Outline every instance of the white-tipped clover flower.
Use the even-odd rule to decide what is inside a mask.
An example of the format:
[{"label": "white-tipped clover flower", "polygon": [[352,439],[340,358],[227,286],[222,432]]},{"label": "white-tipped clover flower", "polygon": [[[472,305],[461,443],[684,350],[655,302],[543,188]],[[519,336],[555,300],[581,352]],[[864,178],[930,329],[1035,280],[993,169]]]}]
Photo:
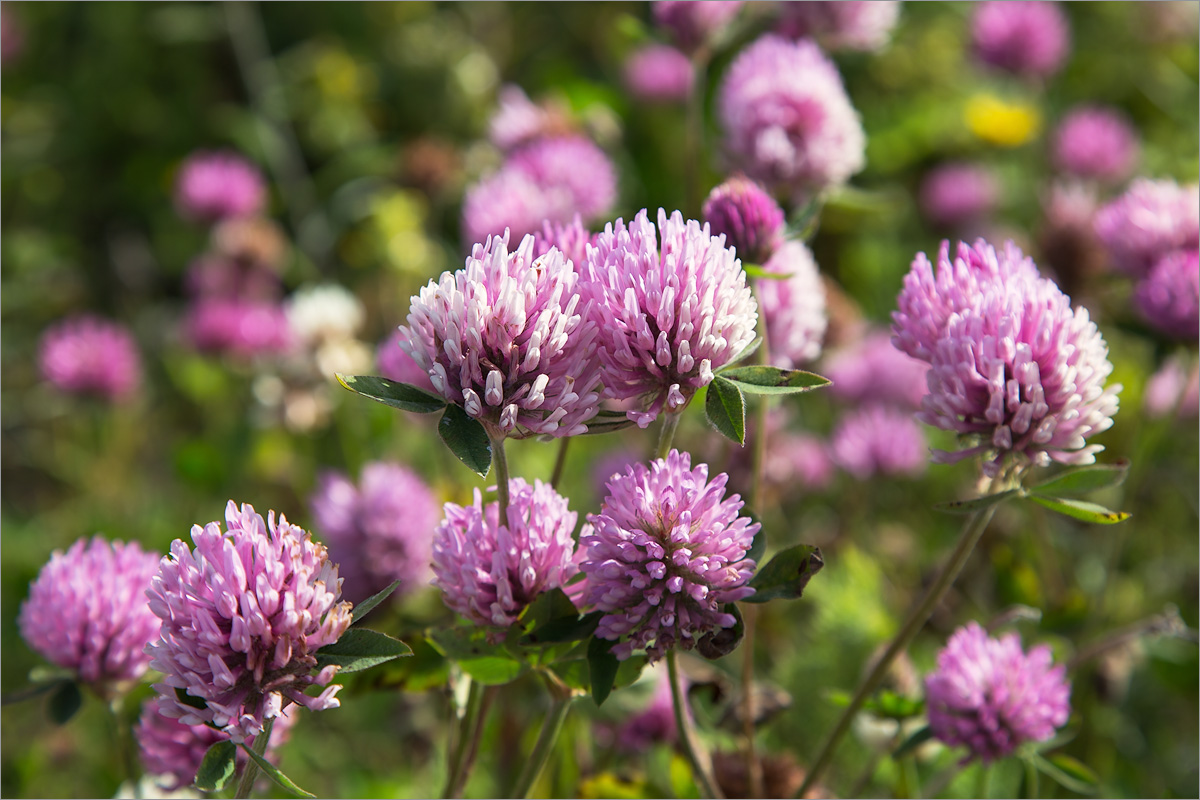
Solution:
[{"label": "white-tipped clover flower", "polygon": [[[210,724],[238,743],[261,732],[266,721],[280,715],[286,703],[298,703],[314,711],[337,707],[337,685],[330,685],[338,667],[330,665],[315,673],[317,649],[337,641],[351,624],[351,604],[339,601],[341,582],[324,546],[312,541],[310,534],[270,512],[266,521],[249,505],[238,506],[231,500],[226,507],[226,532],[218,522],[192,527],[193,548],[177,538],[147,592],[151,609],[162,621],[160,638],[147,646],[152,668],[163,673],[163,681],[154,687],[160,692],[160,712],[187,725]],[[304,690],[314,684],[326,687],[318,696],[307,695]]]},{"label": "white-tipped clover flower", "polygon": [[595,247],[588,246],[588,287],[596,301],[593,308],[599,337],[606,395],[614,399],[643,398],[643,408],[627,412],[629,417],[645,428],[663,411],[674,412],[686,406],[695,392],[712,381],[715,371],[739,355],[754,338],[759,313],[739,260],[722,236],[711,236],[708,225],[684,220],[678,210],[669,216],[660,208],[657,230],[644,209],[627,225],[619,219],[597,235]]},{"label": "white-tipped clover flower", "polygon": [[907,276],[893,316],[893,342],[901,350],[930,364],[928,387],[918,418],[928,424],[977,438],[977,444],[954,453],[935,451],[934,461],[953,462],[975,454],[988,454],[983,472],[991,477],[1000,473],[1010,453],[1022,464],[1091,464],[1102,445],[1086,445],[1087,438],[1110,427],[1118,406],[1119,385],[1105,386],[1112,369],[1104,340],[1085,308],[1072,309],[1069,298],[1011,243],[1000,255],[982,239],[972,247],[960,245],[957,258],[950,261],[948,243],[943,243],[936,274],[925,255],[919,254]]},{"label": "white-tipped clover flower", "polygon": [[579,540],[587,555],[581,566],[589,581],[584,604],[604,612],[596,632],[601,639],[621,640],[611,651],[621,660],[627,659],[635,649],[645,649],[651,661],[659,660],[671,648],[692,649],[703,636],[734,625],[736,620],[721,607],[755,593],[747,584],[756,569],[756,562],[746,557],[760,525],[739,514],[743,504],[738,495],[724,496],[728,476],[723,473],[709,481],[707,464],[692,468],[688,454],[672,450],[666,458],[632,466],[608,480],[608,495],[599,514],[589,515],[590,529],[585,529]]},{"label": "white-tipped clover flower", "polygon": [[453,503],[445,504],[445,516],[433,535],[433,584],[442,590],[445,605],[479,625],[503,628],[513,624],[527,605],[542,593],[558,588],[577,594],[577,587],[568,590],[565,584],[579,572],[578,559],[573,533],[578,515],[568,510],[568,501],[548,485],[536,480],[532,485],[517,477],[509,483],[510,499],[505,524],[499,524],[499,503],[483,504],[481,492],[476,488],[472,505],[463,507]]},{"label": "white-tipped clover flower", "polygon": [[437,394],[483,423],[495,435],[519,438],[533,434],[561,437],[586,433],[588,421],[598,413],[600,378],[597,323],[579,292],[580,274],[556,247],[535,258],[535,237],[527,235],[515,250],[509,251],[507,232],[475,246],[463,269],[444,273],[413,297],[406,325],[400,328],[399,344],[427,374]]}]

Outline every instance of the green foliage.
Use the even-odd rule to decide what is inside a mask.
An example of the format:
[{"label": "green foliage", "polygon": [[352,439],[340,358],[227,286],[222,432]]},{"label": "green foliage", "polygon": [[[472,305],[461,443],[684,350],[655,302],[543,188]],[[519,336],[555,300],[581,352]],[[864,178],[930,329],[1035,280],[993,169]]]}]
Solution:
[{"label": "green foliage", "polygon": [[231,741],[227,739],[215,743],[207,750],[197,771],[194,782],[197,789],[207,792],[218,792],[223,790],[229,781],[233,778],[236,768],[236,760],[237,746]]}]

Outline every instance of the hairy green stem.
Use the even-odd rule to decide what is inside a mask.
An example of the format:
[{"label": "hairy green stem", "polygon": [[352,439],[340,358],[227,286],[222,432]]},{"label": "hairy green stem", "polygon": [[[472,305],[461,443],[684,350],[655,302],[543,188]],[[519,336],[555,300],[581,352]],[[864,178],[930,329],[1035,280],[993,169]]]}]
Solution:
[{"label": "hairy green stem", "polygon": [[502,432],[492,430],[490,426],[485,426],[491,444],[493,463],[495,469],[497,485],[498,515],[498,524],[508,526],[507,514],[510,503],[510,493],[509,489],[510,475],[505,446],[505,437]]},{"label": "hairy green stem", "polygon": [[546,716],[533,751],[522,770],[510,796],[514,798],[525,798],[540,775],[554,747],[569,712],[572,696],[565,693],[562,697],[556,697],[550,710]]},{"label": "hairy green stem", "polygon": [[494,699],[496,687],[484,687],[477,682],[472,681],[464,714],[461,720],[454,750],[448,764],[446,783],[441,798],[456,798],[460,795],[469,777],[478,749],[487,713]]},{"label": "hairy green stem", "polygon": [[[249,798],[259,771],[259,767],[253,759],[247,758],[234,798]],[[252,749],[256,754],[261,756],[265,754],[275,719],[273,717],[266,720],[263,731],[255,737]]]},{"label": "hairy green stem", "polygon": [[561,439],[549,483],[552,488],[556,489],[561,479],[565,466],[568,447],[572,437],[563,437]]},{"label": "hairy green stem", "polygon": [[699,787],[703,798],[721,798],[722,795],[711,773],[710,765],[700,759],[700,752],[694,740],[694,734],[686,709],[686,700],[683,694],[677,660],[677,652],[672,648],[666,656],[671,687],[674,715],[679,741],[692,770],[693,776]]},{"label": "hairy green stem", "polygon": [[828,765],[837,746],[850,727],[854,718],[872,692],[878,687],[896,657],[903,652],[928,619],[939,601],[954,582],[972,553],[993,515],[996,507],[992,504],[973,513],[966,523],[951,557],[920,601],[909,614],[901,628],[868,676],[862,683],[819,752],[795,797],[803,797],[810,791]]},{"label": "hairy green stem", "polygon": [[665,460],[671,449],[675,434],[679,424],[681,412],[666,412],[661,415],[662,423],[657,449],[656,457]]}]

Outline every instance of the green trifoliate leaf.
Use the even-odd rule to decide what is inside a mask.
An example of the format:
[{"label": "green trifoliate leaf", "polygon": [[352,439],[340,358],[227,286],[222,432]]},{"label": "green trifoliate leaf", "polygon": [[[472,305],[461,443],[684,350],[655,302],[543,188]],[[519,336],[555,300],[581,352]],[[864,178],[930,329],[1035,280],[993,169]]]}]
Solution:
[{"label": "green trifoliate leaf", "polygon": [[344,388],[397,409],[419,413],[431,413],[439,410],[447,405],[445,400],[411,385],[373,376],[348,376],[338,373],[335,377]]},{"label": "green trifoliate leaf", "polygon": [[756,589],[755,594],[741,601],[749,603],[762,603],[777,599],[792,599],[801,597],[805,587],[811,579],[825,565],[819,548],[806,545],[796,545],[777,553],[766,565],[759,569],[748,585]]},{"label": "green trifoliate leaf", "polygon": [[480,422],[468,416],[463,409],[455,405],[448,405],[438,424],[439,435],[452,452],[469,468],[482,477],[486,477],[490,469],[492,458],[492,449],[487,433]]},{"label": "green trifoliate leaf", "polygon": [[302,789],[283,773],[262,756],[254,752],[252,748],[242,742],[241,748],[268,777],[282,788],[296,796],[303,798],[315,798],[316,796]]},{"label": "green trifoliate leaf", "polygon": [[227,739],[215,743],[207,750],[196,773],[194,781],[196,788],[206,792],[217,792],[222,790],[234,775],[236,768],[236,758],[237,746],[231,741]]},{"label": "green trifoliate leaf", "polygon": [[385,634],[361,628],[353,628],[346,631],[338,641],[323,647],[317,651],[317,669],[333,664],[340,667],[340,672],[345,673],[361,671],[386,662],[399,657],[412,656],[412,650],[406,644]]},{"label": "green trifoliate leaf", "polygon": [[725,437],[741,445],[745,443],[745,405],[742,393],[738,386],[717,375],[708,386],[705,404],[705,410],[708,421]]},{"label": "green trifoliate leaf", "polygon": [[744,393],[762,395],[778,395],[797,394],[830,385],[831,381],[819,375],[802,370],[787,370],[772,366],[759,365],[724,369],[717,376],[732,383]]},{"label": "green trifoliate leaf", "polygon": [[62,725],[69,721],[81,707],[83,699],[78,684],[74,681],[67,681],[62,683],[49,699],[48,710],[51,720],[57,724]]},{"label": "green trifoliate leaf", "polygon": [[1055,496],[1066,494],[1082,494],[1119,485],[1126,479],[1130,465],[1130,461],[1123,459],[1112,464],[1097,464],[1070,468],[1042,483],[1035,485],[1031,490],[1037,493]]},{"label": "green trifoliate leaf", "polygon": [[1111,510],[1095,503],[1065,498],[1049,497],[1041,494],[1031,493],[1027,497],[1034,502],[1056,512],[1082,521],[1103,524],[1113,524],[1121,522],[1129,518],[1131,514],[1127,512]]},{"label": "green trifoliate leaf", "polygon": [[597,706],[601,705],[611,692],[615,682],[620,664],[619,660],[610,652],[614,642],[593,636],[588,645],[588,654],[589,680],[592,696]]},{"label": "green trifoliate leaf", "polygon": [[354,623],[358,622],[362,619],[391,595],[400,585],[400,581],[396,580],[387,587],[354,607],[352,611],[352,618]]}]

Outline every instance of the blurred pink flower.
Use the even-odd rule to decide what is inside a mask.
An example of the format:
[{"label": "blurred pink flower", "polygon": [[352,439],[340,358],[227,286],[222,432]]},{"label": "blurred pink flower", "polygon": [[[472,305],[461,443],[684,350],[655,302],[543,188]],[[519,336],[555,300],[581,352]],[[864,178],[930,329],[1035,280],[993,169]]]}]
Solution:
[{"label": "blurred pink flower", "polygon": [[1102,208],[1097,214],[1094,222],[1096,232],[1108,250],[1117,268],[1134,278],[1143,277],[1168,253],[1178,250],[1196,250],[1200,245],[1200,185],[1182,186],[1173,181],[1138,178],[1123,195]]},{"label": "blurred pink flower", "polygon": [[855,342],[829,355],[820,372],[833,382],[827,390],[840,400],[855,404],[883,403],[915,410],[928,390],[926,378],[928,365],[896,349],[892,344],[890,335],[884,330],[874,330]]},{"label": "blurred pink flower", "polygon": [[1045,78],[1058,71],[1066,57],[1070,46],[1070,33],[1066,17],[1056,3],[1037,0],[990,0],[974,6],[972,22],[972,39],[975,55],[983,62],[993,67],[1020,75]]},{"label": "blurred pink flower", "polygon": [[780,33],[791,38],[811,37],[817,40],[828,50],[852,50],[865,51],[878,50],[887,44],[898,19],[902,4],[897,0],[805,0],[801,2],[781,2],[781,14],[778,27]]},{"label": "blurred pink flower", "polygon": [[881,405],[872,405],[843,415],[832,435],[830,447],[834,463],[861,481],[876,475],[889,476],[915,476],[925,471],[928,458],[928,447],[924,436],[911,413]]},{"label": "blurred pink flower", "polygon": [[799,240],[789,240],[782,243],[763,266],[767,272],[790,276],[783,279],[759,278],[755,283],[760,309],[766,324],[771,363],[786,368],[794,368],[815,360],[820,354],[822,342],[828,324],[824,288],[817,266],[809,249]]},{"label": "blurred pink flower", "polygon": [[76,394],[90,394],[116,401],[129,397],[139,386],[141,379],[141,361],[136,342],[130,332],[118,324],[90,315],[79,315],[62,321],[43,332],[39,347],[39,367],[44,378],[63,391]]},{"label": "blurred pink flower", "polygon": [[714,42],[724,31],[745,4],[740,0],[707,0],[703,2],[694,2],[690,0],[656,0],[652,4],[652,11],[655,22],[670,33],[679,49],[690,53],[705,45]]},{"label": "blurred pink flower", "polygon": [[1160,259],[1147,276],[1136,284],[1134,298],[1135,304],[1143,319],[1155,329],[1172,339],[1195,342],[1200,336],[1200,257],[1196,249],[1173,251]]},{"label": "blurred pink flower", "polygon": [[1057,169],[1072,175],[1109,181],[1119,181],[1128,176],[1135,166],[1139,149],[1137,136],[1129,121],[1114,109],[1098,106],[1082,106],[1074,109],[1060,122],[1053,141],[1053,157]]},{"label": "blurred pink flower", "polygon": [[967,163],[946,163],[928,172],[922,182],[919,199],[921,208],[926,217],[935,224],[946,227],[958,227],[978,222],[987,216],[995,209],[999,196],[999,187],[992,173],[982,165]]},{"label": "blurred pink flower", "polygon": [[686,55],[673,47],[659,44],[649,44],[631,53],[624,64],[624,78],[625,84],[633,96],[641,100],[653,103],[684,103],[691,92],[694,80],[694,68]]},{"label": "blurred pink flower", "polygon": [[229,217],[253,215],[262,210],[266,197],[266,188],[260,172],[240,155],[231,152],[198,151],[188,156],[180,167],[175,189],[175,200],[178,211],[183,217],[211,222]]},{"label": "blurred pink flower", "polygon": [[293,346],[294,340],[286,311],[282,304],[266,301],[219,298],[199,298],[189,310],[184,322],[186,336],[194,347],[205,352],[227,353],[239,357],[248,357],[285,352]]}]

